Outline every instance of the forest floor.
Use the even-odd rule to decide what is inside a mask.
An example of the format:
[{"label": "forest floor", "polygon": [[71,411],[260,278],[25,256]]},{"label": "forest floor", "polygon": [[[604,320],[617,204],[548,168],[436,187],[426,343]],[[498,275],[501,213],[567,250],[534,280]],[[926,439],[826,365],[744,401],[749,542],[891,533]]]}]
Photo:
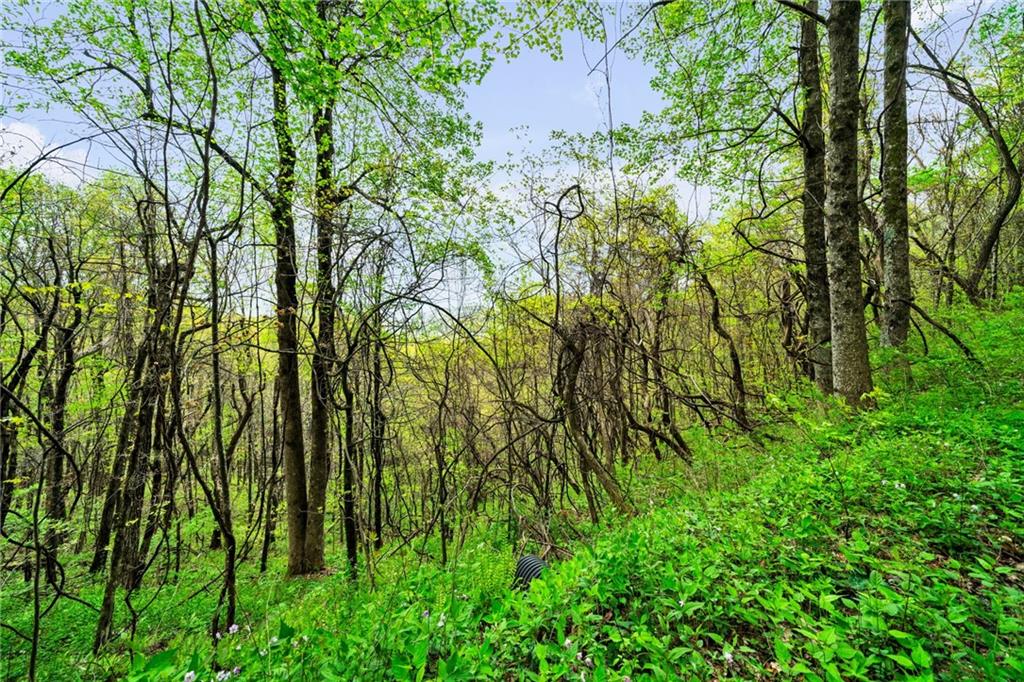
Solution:
[{"label": "forest floor", "polygon": [[[644,473],[620,472],[644,513],[585,529],[570,547],[572,558],[556,562],[526,593],[508,589],[513,558],[501,521],[472,531],[445,569],[438,566],[430,543],[380,561],[373,590],[365,578],[353,585],[340,572],[311,579],[283,580],[279,564],[263,575],[244,565],[238,587],[243,615],[237,632],[224,633],[214,658],[208,622],[216,599],[217,551],[189,561],[174,583],[136,595],[136,605],[155,600],[139,622],[132,663],[125,640],[97,661],[87,655],[95,620],[88,608],[64,600],[43,622],[43,679],[186,679],[189,671],[198,679],[399,679],[974,680],[1024,680],[1024,306],[1019,299],[999,313],[953,312],[948,320],[982,362],[967,362],[953,345],[934,337],[930,354],[903,359],[876,353],[879,409],[855,415],[803,395],[768,396],[775,424],[725,443],[703,438],[694,468],[654,461]],[[31,607],[13,576],[3,576],[3,619],[22,629],[31,624]],[[17,680],[24,669],[27,647],[4,632],[1,676]],[[79,593],[85,601],[98,602],[99,584]],[[569,525],[556,519],[552,524],[568,535]]]}]

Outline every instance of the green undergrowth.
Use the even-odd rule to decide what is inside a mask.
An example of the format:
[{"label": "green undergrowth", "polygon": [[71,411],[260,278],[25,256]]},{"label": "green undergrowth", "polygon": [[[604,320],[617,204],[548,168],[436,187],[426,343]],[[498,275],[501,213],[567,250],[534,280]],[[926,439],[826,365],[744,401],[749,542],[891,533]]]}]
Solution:
[{"label": "green undergrowth", "polygon": [[[446,570],[429,561],[416,564],[382,562],[374,591],[363,582],[351,586],[342,575],[292,582],[259,610],[262,615],[221,640],[215,657],[198,638],[179,640],[166,649],[135,657],[131,679],[215,679],[348,680],[352,679],[807,680],[1024,680],[1024,338],[1024,305],[999,314],[966,312],[950,321],[984,364],[967,362],[952,345],[933,340],[929,356],[878,356],[878,409],[856,415],[797,396],[768,397],[778,422],[750,439],[717,446],[708,440],[693,471],[643,476],[622,472],[644,512],[632,519],[609,522],[575,545],[573,558],[558,562],[525,593],[508,589],[512,558],[494,530],[477,531]],[[239,590],[260,590],[256,577]]]}]

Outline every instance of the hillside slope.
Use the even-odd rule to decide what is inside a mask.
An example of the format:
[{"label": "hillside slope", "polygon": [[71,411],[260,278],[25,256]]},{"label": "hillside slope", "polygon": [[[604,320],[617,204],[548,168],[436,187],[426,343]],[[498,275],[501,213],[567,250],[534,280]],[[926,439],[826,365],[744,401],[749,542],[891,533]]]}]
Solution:
[{"label": "hillside slope", "polygon": [[[709,492],[685,492],[662,500],[637,518],[605,528],[570,560],[559,562],[524,595],[507,590],[508,561],[485,543],[466,549],[456,568],[447,572],[425,565],[390,584],[380,575],[378,589],[340,592],[341,577],[312,584],[300,608],[283,608],[280,621],[228,636],[220,654],[221,678],[270,679],[638,679],[975,680],[1024,679],[1024,414],[1022,310],[971,319],[968,340],[984,366],[964,361],[954,348],[933,348],[931,357],[914,358],[910,387],[894,369],[874,411],[852,416],[779,398],[775,403],[788,418],[750,443],[748,458],[721,463],[706,454],[699,467],[732,466],[729,475],[747,482]],[[217,673],[194,657],[167,651],[137,663],[137,678],[214,678]]]}]

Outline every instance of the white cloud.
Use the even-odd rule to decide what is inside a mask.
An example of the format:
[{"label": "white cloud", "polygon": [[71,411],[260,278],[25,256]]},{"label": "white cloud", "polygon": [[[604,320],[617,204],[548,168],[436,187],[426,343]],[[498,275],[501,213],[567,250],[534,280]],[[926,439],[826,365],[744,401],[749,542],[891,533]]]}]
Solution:
[{"label": "white cloud", "polygon": [[[59,145],[47,141],[41,130],[32,124],[15,121],[8,123],[0,122],[0,167],[6,167],[21,171],[41,156]],[[87,151],[74,145],[54,152],[35,168],[52,181],[73,187],[77,187],[90,177],[87,161]]]}]

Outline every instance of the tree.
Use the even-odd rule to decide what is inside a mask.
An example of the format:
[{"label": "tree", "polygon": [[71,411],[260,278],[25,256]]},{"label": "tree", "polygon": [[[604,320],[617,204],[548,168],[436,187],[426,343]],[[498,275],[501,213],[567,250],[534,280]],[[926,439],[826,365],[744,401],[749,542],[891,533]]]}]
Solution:
[{"label": "tree", "polygon": [[[304,552],[305,570],[311,572],[322,570],[324,561],[324,521],[326,509],[326,497],[330,467],[330,417],[333,393],[329,377],[335,353],[334,335],[336,299],[333,268],[337,203],[334,166],[335,146],[334,113],[336,94],[328,84],[322,102],[317,102],[312,116],[312,129],[316,150],[314,200],[314,217],[316,236],[316,291],[314,305],[318,321],[311,367],[309,491],[307,525]],[[322,0],[317,3],[317,20],[330,32],[331,25],[328,21],[328,4]],[[333,65],[328,52],[322,47],[320,51],[325,64]],[[346,534],[354,534],[353,529],[346,525]]]},{"label": "tree", "polygon": [[828,40],[831,65],[830,88],[830,115],[826,153],[827,175],[825,224],[828,246],[828,269],[831,304],[831,336],[834,391],[850,405],[866,405],[871,401],[867,396],[873,389],[869,362],[861,276],[858,199],[858,117],[860,109],[859,86],[859,54],[860,2],[833,2],[828,19]]},{"label": "tree", "polygon": [[[806,293],[808,325],[811,347],[808,353],[813,377],[822,393],[831,394],[833,389],[831,346],[831,305],[830,301],[824,214],[826,198],[825,189],[825,149],[820,64],[818,49],[818,22],[814,16],[800,15],[799,77],[804,107],[801,129],[801,146],[803,153],[804,187],[802,197],[803,242],[806,278]],[[808,0],[805,8],[811,13],[817,13],[817,0]]]},{"label": "tree", "polygon": [[[948,262],[943,268],[945,274],[962,289],[972,303],[980,305],[984,294],[984,278],[990,266],[1004,228],[1020,205],[1024,159],[1015,149],[1014,136],[1020,136],[1017,111],[1023,98],[1019,86],[1022,71],[1019,54],[1021,14],[1020,6],[1011,2],[983,16],[980,22],[984,28],[974,39],[975,44],[980,43],[989,54],[987,65],[993,85],[987,97],[977,89],[970,75],[955,53],[945,61],[915,30],[910,33],[925,56],[923,61],[913,63],[909,67],[936,78],[952,99],[965,106],[988,138],[988,144],[995,156],[1000,180],[1005,184],[997,198],[987,225],[981,236],[978,250],[964,275]],[[944,260],[930,245],[917,241],[933,260],[941,264]]]},{"label": "tree", "polygon": [[910,8],[910,0],[887,0],[884,5],[885,21],[883,138],[882,179],[883,235],[882,241],[885,313],[882,325],[881,339],[884,345],[901,346],[906,342],[909,326],[909,315],[912,298],[909,256],[907,193],[907,153],[908,145],[906,79]]},{"label": "tree", "polygon": [[[826,23],[815,0],[800,4],[792,2],[718,4],[675,0],[669,3],[654,3],[644,15],[653,14],[655,20],[643,43],[644,55],[659,67],[654,85],[668,96],[669,106],[660,114],[666,130],[645,135],[672,150],[672,161],[692,181],[705,181],[750,203],[750,213],[736,220],[735,232],[748,246],[796,266],[792,277],[805,303],[802,328],[788,335],[790,350],[824,393],[832,393],[831,318],[824,219],[825,197],[825,138],[823,130],[823,99],[817,25]],[[796,199],[787,191],[777,189],[796,175],[802,207],[801,232],[795,239],[765,230],[770,218]],[[794,147],[802,152],[799,175],[790,166]],[[800,33],[796,64],[792,60],[793,28]],[[803,250],[803,258],[793,257],[790,246],[795,240]],[[689,69],[691,60],[700,65]]]}]

